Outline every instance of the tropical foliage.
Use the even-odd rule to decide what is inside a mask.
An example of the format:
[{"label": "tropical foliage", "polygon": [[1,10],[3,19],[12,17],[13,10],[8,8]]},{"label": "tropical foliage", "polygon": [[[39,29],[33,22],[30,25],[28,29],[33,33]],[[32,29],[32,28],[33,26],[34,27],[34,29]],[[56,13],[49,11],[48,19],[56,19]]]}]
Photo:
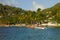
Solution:
[{"label": "tropical foliage", "polygon": [[24,10],[21,8],[14,7],[6,5],[4,5],[0,4],[0,24],[21,24],[19,23],[23,24],[21,23],[29,24],[42,23],[43,23],[47,22],[52,21],[60,23],[60,3],[57,3],[57,4],[50,8],[49,8],[42,10],[39,8],[38,7],[37,11],[25,10]]}]

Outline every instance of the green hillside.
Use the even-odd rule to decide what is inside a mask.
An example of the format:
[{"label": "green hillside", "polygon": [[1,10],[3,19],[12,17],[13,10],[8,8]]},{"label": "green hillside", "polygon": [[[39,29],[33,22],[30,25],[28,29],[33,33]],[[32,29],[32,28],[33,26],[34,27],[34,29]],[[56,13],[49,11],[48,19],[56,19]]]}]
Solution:
[{"label": "green hillside", "polygon": [[60,3],[58,3],[52,7],[45,9],[41,11],[40,7],[39,9],[38,7],[37,11],[25,10],[21,8],[14,7],[6,5],[4,5],[0,4],[0,24],[21,24],[19,23],[23,24],[21,23],[29,24],[42,23],[46,23],[50,21],[60,23]]}]

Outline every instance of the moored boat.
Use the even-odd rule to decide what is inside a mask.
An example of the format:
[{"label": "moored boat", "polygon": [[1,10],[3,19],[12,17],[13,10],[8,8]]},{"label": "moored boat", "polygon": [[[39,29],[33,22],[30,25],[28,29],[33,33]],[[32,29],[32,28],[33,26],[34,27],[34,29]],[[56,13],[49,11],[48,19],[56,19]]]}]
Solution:
[{"label": "moored boat", "polygon": [[45,29],[47,27],[36,27],[34,28],[41,29]]}]

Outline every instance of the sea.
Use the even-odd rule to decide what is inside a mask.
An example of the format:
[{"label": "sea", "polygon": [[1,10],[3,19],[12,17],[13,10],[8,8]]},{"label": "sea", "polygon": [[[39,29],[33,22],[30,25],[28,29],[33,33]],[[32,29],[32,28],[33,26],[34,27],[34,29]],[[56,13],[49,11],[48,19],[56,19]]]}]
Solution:
[{"label": "sea", "polygon": [[10,27],[0,27],[0,40],[60,40],[60,28],[48,28],[42,29],[32,28],[20,27],[12,26]]}]

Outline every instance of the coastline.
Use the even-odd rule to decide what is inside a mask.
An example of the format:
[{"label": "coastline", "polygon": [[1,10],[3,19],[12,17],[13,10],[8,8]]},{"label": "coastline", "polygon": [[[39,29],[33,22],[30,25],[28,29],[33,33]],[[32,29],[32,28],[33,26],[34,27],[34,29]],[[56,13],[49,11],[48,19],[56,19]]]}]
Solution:
[{"label": "coastline", "polygon": [[41,24],[37,25],[39,24],[18,24],[12,25],[14,24],[10,25],[4,24],[0,24],[0,27],[12,27],[10,26],[14,27],[12,26],[21,27],[26,27],[30,28],[41,27],[53,27],[60,28],[60,24],[56,25],[58,24],[51,25],[50,23],[50,25],[46,24],[45,25]]}]

